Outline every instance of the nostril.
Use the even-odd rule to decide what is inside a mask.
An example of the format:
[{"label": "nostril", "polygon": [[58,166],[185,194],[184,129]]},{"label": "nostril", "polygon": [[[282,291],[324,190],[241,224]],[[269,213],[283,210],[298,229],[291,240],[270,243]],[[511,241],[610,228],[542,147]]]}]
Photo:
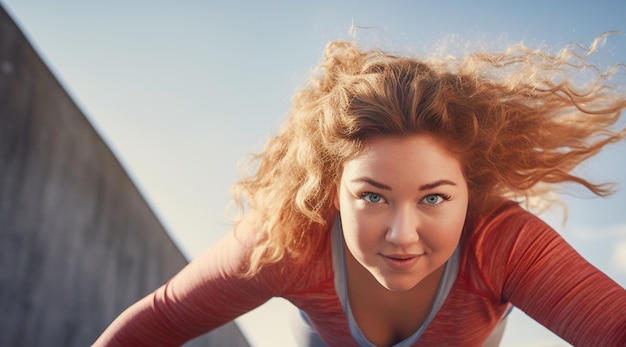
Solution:
[{"label": "nostril", "polygon": [[389,228],[386,233],[385,236],[386,241],[396,244],[404,244],[411,243],[419,241],[420,237],[417,228],[418,227],[405,225],[405,226],[396,225]]}]

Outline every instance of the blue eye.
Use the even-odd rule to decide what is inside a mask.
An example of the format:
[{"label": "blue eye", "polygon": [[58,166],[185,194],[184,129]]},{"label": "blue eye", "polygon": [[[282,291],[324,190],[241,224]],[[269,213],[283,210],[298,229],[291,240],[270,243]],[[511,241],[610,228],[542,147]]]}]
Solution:
[{"label": "blue eye", "polygon": [[370,203],[380,203],[383,199],[381,195],[380,194],[372,193],[364,193],[362,196],[362,198],[366,201]]},{"label": "blue eye", "polygon": [[440,194],[432,194],[425,197],[424,197],[422,201],[427,204],[430,205],[436,205],[440,204],[444,201],[446,201],[450,199],[450,198],[451,197]]}]

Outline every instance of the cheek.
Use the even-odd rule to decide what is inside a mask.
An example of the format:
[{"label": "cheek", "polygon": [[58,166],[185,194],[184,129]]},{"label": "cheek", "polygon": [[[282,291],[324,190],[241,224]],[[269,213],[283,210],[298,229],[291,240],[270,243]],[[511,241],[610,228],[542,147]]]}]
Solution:
[{"label": "cheek", "polygon": [[371,223],[371,218],[366,218],[356,210],[349,208],[344,204],[340,214],[345,242],[348,247],[353,254],[356,255],[364,253],[363,251],[372,247],[372,245],[376,243],[376,239],[378,235],[375,223]]},{"label": "cheek", "polygon": [[454,211],[450,211],[446,214],[444,214],[438,218],[433,218],[420,236],[430,247],[438,249],[454,249],[458,244],[465,222],[466,213],[465,208],[461,209],[459,208]]}]

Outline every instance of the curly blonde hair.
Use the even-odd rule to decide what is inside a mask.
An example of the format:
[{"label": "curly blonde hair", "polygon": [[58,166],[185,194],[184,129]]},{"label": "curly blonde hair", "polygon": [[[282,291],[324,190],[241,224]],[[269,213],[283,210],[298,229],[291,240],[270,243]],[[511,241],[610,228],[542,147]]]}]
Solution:
[{"label": "curly blonde hair", "polygon": [[[287,254],[298,260],[303,253],[319,250],[325,245],[330,222],[336,212],[332,203],[336,185],[346,160],[358,154],[367,140],[377,136],[408,136],[418,134],[430,134],[440,139],[453,152],[459,154],[470,193],[469,216],[480,216],[497,201],[507,198],[526,200],[545,196],[556,183],[571,182],[580,184],[596,195],[603,196],[611,193],[610,186],[592,183],[571,173],[577,165],[596,154],[607,144],[626,138],[626,129],[612,130],[626,106],[626,97],[608,82],[617,69],[602,72],[587,60],[606,37],[602,35],[588,49],[572,44],[556,55],[517,44],[500,53],[473,53],[460,58],[451,57],[422,59],[396,55],[378,50],[362,50],[353,42],[332,42],[327,45],[322,62],[313,73],[309,83],[296,93],[290,115],[277,135],[270,140],[264,150],[253,158],[252,172],[233,186],[233,193],[241,208],[246,201],[259,227],[257,246],[252,254],[247,275],[251,276],[263,266],[280,260]],[[574,83],[575,77],[590,70],[594,73],[582,83]]]}]

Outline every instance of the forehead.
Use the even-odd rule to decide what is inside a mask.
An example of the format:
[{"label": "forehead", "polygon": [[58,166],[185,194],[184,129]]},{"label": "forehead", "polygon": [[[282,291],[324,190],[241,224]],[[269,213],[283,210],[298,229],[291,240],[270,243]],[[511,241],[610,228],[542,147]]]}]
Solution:
[{"label": "forehead", "polygon": [[358,155],[346,162],[344,166],[344,175],[360,175],[373,174],[387,176],[394,174],[407,174],[415,178],[422,177],[429,180],[435,176],[462,176],[462,168],[458,156],[447,149],[444,142],[437,139],[430,135],[420,134],[403,137],[377,137],[367,141]]}]

